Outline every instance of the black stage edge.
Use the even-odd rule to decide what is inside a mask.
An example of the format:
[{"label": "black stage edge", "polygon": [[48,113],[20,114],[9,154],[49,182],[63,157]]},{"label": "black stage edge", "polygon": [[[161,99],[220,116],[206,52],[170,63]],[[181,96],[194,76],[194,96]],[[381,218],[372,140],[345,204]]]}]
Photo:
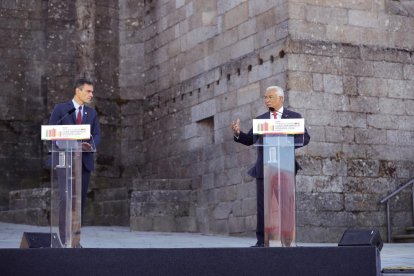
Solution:
[{"label": "black stage edge", "polygon": [[193,248],[183,249],[179,248],[171,249],[58,249],[45,248],[39,249],[0,249],[0,275],[71,275],[165,275],[262,275],[331,275],[362,276],[380,275],[380,257],[377,248],[372,246],[353,246],[348,247],[303,247],[281,248]]}]

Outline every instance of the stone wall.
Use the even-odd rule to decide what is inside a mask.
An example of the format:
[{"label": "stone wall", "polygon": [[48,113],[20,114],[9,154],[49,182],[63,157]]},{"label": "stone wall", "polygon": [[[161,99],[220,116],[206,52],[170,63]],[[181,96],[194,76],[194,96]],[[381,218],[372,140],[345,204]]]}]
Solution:
[{"label": "stone wall", "polygon": [[43,61],[45,60],[46,28],[45,19],[48,10],[43,1],[0,1],[0,85],[1,89],[0,98],[0,173],[2,177],[0,188],[0,207],[7,208],[8,203],[9,191],[40,186],[43,174],[42,167],[43,152],[39,137],[40,125],[47,113],[45,106],[46,102],[44,73],[46,69]]},{"label": "stone wall", "polygon": [[196,189],[194,189],[191,179],[152,179],[150,180],[137,180],[132,182],[131,188],[130,211],[130,229],[141,231],[166,231],[193,232],[197,231],[196,207],[197,205]]},{"label": "stone wall", "polygon": [[[378,201],[389,192],[413,177],[413,95],[411,75],[413,38],[410,31],[413,25],[410,1],[310,1],[302,0],[280,1],[176,1],[119,1],[127,7],[120,15],[129,26],[123,37],[136,37],[136,42],[125,40],[127,51],[136,62],[143,62],[132,81],[133,71],[125,75],[120,85],[136,87],[144,98],[143,137],[144,162],[140,171],[142,178],[193,178],[199,181],[197,208],[198,229],[202,232],[237,234],[253,232],[255,224],[255,181],[245,174],[255,159],[255,151],[233,143],[228,126],[233,119],[240,116],[243,129],[248,130],[252,118],[263,112],[261,96],[266,86],[277,83],[288,90],[286,106],[305,115],[312,140],[309,146],[296,152],[304,170],[297,177],[298,239],[306,241],[337,241],[345,229],[351,227],[376,227],[385,237],[385,211]],[[395,231],[402,231],[404,226],[411,224],[410,217],[408,192],[404,192],[392,205]]]},{"label": "stone wall", "polygon": [[[118,1],[85,1],[29,0],[18,1],[7,0],[0,3],[1,35],[3,39],[0,45],[2,58],[0,70],[2,93],[0,97],[2,109],[1,122],[1,171],[4,176],[1,187],[0,198],[2,209],[13,209],[8,200],[10,191],[49,185],[49,171],[46,164],[47,159],[48,145],[40,141],[40,125],[46,123],[55,104],[68,101],[73,97],[73,81],[79,77],[89,77],[96,81],[93,105],[97,109],[101,123],[101,130],[104,137],[97,162],[97,169],[91,182],[90,207],[86,216],[86,223],[93,222],[101,223],[105,220],[102,209],[103,201],[122,202],[126,196],[118,197],[115,192],[109,200],[107,196],[99,196],[107,193],[106,189],[126,186],[121,180],[124,169],[121,156],[122,133],[127,126],[133,124],[132,115],[139,113],[142,108],[134,101],[128,102],[119,98],[118,80],[119,32]],[[115,224],[126,224],[129,220],[128,212],[116,220]],[[129,113],[129,120],[121,121],[122,113]],[[95,191],[102,188],[102,192]]]},{"label": "stone wall", "polygon": [[50,225],[50,201],[51,197],[50,188],[36,188],[34,189],[14,190],[9,193],[9,209],[6,211],[0,211],[0,221],[5,222],[26,224],[33,225],[46,226]]},{"label": "stone wall", "polygon": [[192,178],[197,184],[197,225],[199,231],[209,233],[244,233],[255,229],[255,192],[253,179],[246,176],[246,171],[254,158],[254,149],[239,148],[233,141],[227,125],[233,117],[240,117],[246,129],[250,123],[250,119],[263,110],[260,94],[266,86],[277,83],[285,86],[286,78],[283,45],[287,35],[287,1],[260,3],[245,1],[119,1],[125,7],[120,9],[121,27],[121,46],[129,59],[121,63],[120,86],[143,92],[138,94],[145,99],[144,104],[142,144],[145,162],[140,167],[141,178],[149,179],[170,178],[183,179]]},{"label": "stone wall", "polygon": [[[290,85],[290,104],[306,117],[313,143],[300,152],[300,161],[304,170],[297,180],[298,188],[298,224],[304,228],[299,228],[303,236],[331,240],[346,227],[374,227],[384,230],[385,208],[378,203],[384,196],[413,177],[413,152],[411,139],[413,126],[410,108],[410,81],[404,80],[402,73],[405,61],[411,62],[410,54],[405,51],[378,49],[362,46],[356,46],[318,42],[305,44],[292,42],[289,47],[288,54],[296,63],[289,73]],[[394,213],[394,225],[406,225],[410,223],[409,202],[409,193],[407,191],[397,198],[396,206],[391,207]],[[401,59],[397,56],[406,57]]]},{"label": "stone wall", "polygon": [[[48,150],[38,140],[38,126],[46,121],[55,103],[68,100],[72,95],[72,82],[79,75],[93,76],[97,81],[94,104],[100,116],[103,139],[97,155],[97,168],[92,179],[86,223],[128,225],[131,219],[136,230],[144,219],[138,209],[152,204],[138,201],[149,195],[173,195],[180,187],[172,185],[167,193],[154,191],[146,184],[168,179],[169,183],[191,182],[191,199],[196,198],[188,221],[172,218],[159,229],[172,231],[176,229],[208,233],[253,234],[255,226],[255,181],[245,173],[255,161],[255,149],[235,144],[228,124],[239,116],[244,130],[249,130],[252,118],[265,111],[261,98],[267,86],[277,84],[287,90],[286,107],[302,113],[312,138],[308,146],[296,152],[303,169],[297,178],[298,241],[336,242],[347,227],[379,228],[385,238],[385,209],[377,202],[398,186],[413,178],[414,170],[413,120],[414,114],[413,1],[369,0],[344,1],[270,0],[120,0],[63,2],[55,0],[1,1],[1,36],[17,38],[1,42],[0,81],[4,92],[0,97],[3,112],[0,116],[1,171],[6,175],[0,196],[5,203],[9,190],[36,187],[42,184],[43,171],[41,164]],[[411,221],[409,192],[405,191],[391,203],[394,231],[402,231]],[[13,155],[16,148],[24,148],[18,155]]]},{"label": "stone wall", "polygon": [[[414,85],[412,74],[414,37],[410,31],[414,26],[412,14],[412,1],[361,1],[321,2],[316,5],[313,1],[290,1],[289,14],[290,43],[287,51],[288,59],[288,84],[290,106],[305,115],[312,139],[311,144],[299,153],[304,170],[298,178],[298,236],[305,240],[334,241],[346,227],[378,228],[385,238],[385,208],[378,202],[391,191],[414,177],[413,113]],[[391,203],[394,233],[413,223],[411,219],[409,191],[405,191]]]}]

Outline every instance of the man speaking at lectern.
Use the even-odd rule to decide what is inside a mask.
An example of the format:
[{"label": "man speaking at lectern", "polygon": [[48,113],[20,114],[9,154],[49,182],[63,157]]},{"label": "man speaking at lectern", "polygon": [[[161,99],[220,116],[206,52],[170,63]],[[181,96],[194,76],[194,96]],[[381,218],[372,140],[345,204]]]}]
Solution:
[{"label": "man speaking at lectern", "polygon": [[[93,97],[94,88],[92,81],[85,79],[79,79],[75,82],[74,89],[74,96],[71,101],[57,104],[52,113],[49,122],[50,125],[63,125],[86,124],[90,124],[91,134],[91,139],[83,141],[82,148],[85,151],[91,150],[92,146],[94,149],[100,142],[100,130],[97,112],[92,108],[85,105],[90,103]],[[86,197],[90,179],[91,172],[94,168],[94,159],[93,152],[82,152],[82,189],[81,208],[83,213],[86,201]]]},{"label": "man speaking at lectern", "polygon": [[[257,146],[257,159],[256,163],[248,172],[249,175],[256,178],[257,200],[257,225],[256,232],[257,242],[253,247],[264,247],[264,190],[263,157],[263,147]],[[283,107],[284,99],[284,92],[282,88],[278,86],[269,86],[266,90],[264,101],[266,107],[269,111],[257,117],[256,119],[276,119],[299,118],[303,118],[300,114],[289,110]],[[253,128],[247,133],[240,131],[240,121],[238,117],[231,125],[234,135],[234,141],[249,146],[255,143],[258,139],[262,139],[261,136],[253,135]],[[306,145],[309,143],[310,137],[305,127],[305,132],[303,136],[303,144]],[[295,172],[301,169],[298,163],[295,160]],[[301,139],[303,135],[295,135],[295,140],[297,138]],[[295,146],[296,149],[299,146]]]}]

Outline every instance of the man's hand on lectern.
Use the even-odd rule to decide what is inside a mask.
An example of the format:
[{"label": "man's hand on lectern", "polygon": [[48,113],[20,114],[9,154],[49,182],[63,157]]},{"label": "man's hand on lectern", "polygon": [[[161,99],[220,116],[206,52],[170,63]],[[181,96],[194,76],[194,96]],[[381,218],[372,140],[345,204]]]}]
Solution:
[{"label": "man's hand on lectern", "polygon": [[92,149],[92,148],[91,144],[90,144],[86,142],[82,142],[82,150],[85,151],[91,151]]}]

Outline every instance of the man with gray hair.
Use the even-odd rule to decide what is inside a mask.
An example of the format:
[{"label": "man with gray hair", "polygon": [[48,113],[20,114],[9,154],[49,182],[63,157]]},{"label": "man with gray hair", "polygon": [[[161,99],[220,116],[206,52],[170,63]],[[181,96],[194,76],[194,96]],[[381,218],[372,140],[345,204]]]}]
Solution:
[{"label": "man with gray hair", "polygon": [[[263,180],[264,176],[263,171],[263,147],[257,146],[257,160],[255,164],[248,172],[249,175],[256,178],[257,212],[257,225],[256,232],[257,242],[253,247],[264,247],[264,184]],[[266,107],[269,111],[257,117],[256,119],[276,119],[299,118],[303,118],[300,114],[287,109],[283,107],[284,99],[284,92],[282,88],[278,86],[269,86],[266,90],[264,101]],[[261,144],[262,136],[257,135],[253,135],[253,128],[247,133],[242,132],[240,129],[240,121],[238,117],[237,120],[231,123],[231,128],[234,134],[234,141],[245,145],[249,146],[255,143]],[[305,146],[309,143],[310,137],[305,127],[305,133],[302,135],[295,135],[295,140],[303,140]],[[295,174],[301,168],[295,160]],[[297,149],[299,146],[295,146]]]}]

